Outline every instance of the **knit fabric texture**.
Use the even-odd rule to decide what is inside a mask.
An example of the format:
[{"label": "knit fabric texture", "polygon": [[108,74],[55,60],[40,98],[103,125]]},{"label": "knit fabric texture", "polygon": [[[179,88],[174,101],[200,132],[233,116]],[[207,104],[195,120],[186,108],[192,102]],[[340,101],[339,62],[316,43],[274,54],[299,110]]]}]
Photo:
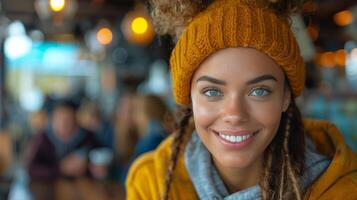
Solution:
[{"label": "knit fabric texture", "polygon": [[254,48],[264,53],[274,60],[282,69],[287,76],[294,97],[299,96],[304,88],[305,76],[305,68],[298,44],[286,18],[279,16],[271,10],[249,1],[235,0],[215,0],[207,8],[196,15],[184,30],[171,54],[170,62],[173,81],[173,92],[177,104],[186,105],[190,105],[190,91],[191,81],[193,74],[202,61],[210,55],[219,50],[226,48],[243,47]]}]

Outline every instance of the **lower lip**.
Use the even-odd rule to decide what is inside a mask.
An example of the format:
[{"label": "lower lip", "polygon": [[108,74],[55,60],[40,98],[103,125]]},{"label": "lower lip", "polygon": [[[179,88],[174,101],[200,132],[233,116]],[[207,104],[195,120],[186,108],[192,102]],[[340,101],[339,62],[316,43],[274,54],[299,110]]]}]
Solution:
[{"label": "lower lip", "polygon": [[219,134],[220,133],[214,132],[216,136],[219,140],[225,147],[237,150],[238,149],[242,149],[249,145],[253,140],[255,137],[259,132],[258,130],[257,132],[253,133],[249,138],[243,141],[239,142],[233,142],[235,143],[226,140],[220,137]]}]

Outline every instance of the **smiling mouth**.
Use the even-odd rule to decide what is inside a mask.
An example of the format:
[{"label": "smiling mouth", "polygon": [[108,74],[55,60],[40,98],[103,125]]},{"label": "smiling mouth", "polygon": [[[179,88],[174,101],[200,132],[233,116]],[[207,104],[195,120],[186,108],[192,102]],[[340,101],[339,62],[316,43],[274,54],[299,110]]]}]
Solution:
[{"label": "smiling mouth", "polygon": [[251,137],[255,135],[260,131],[258,130],[256,131],[255,131],[249,134],[239,135],[230,135],[217,132],[216,132],[220,138],[221,138],[226,141],[233,143],[237,143],[242,142],[249,139]]}]

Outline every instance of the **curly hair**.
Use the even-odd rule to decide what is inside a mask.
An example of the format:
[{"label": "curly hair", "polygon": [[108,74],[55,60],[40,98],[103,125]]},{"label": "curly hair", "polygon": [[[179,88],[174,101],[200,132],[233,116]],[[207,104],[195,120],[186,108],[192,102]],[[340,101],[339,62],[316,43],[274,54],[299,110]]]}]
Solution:
[{"label": "curly hair", "polygon": [[[155,30],[157,34],[162,35],[168,34],[172,37],[174,41],[177,41],[187,24],[201,11],[208,7],[213,0],[156,0],[149,0],[149,9],[152,17]],[[288,0],[290,1],[282,0],[236,0],[249,4],[256,4],[259,6],[265,7],[274,11],[278,15],[289,19],[292,14],[300,12],[302,10],[303,4],[308,0]]]}]

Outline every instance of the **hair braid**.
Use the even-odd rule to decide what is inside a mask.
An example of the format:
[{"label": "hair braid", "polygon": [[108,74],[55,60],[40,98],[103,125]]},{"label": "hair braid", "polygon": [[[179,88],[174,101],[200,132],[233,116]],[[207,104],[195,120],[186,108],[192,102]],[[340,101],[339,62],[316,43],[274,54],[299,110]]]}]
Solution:
[{"label": "hair braid", "polygon": [[166,174],[165,181],[165,185],[162,200],[167,200],[169,196],[169,193],[172,180],[173,173],[175,169],[180,151],[181,144],[183,140],[186,130],[187,126],[192,115],[191,109],[187,108],[186,109],[182,109],[183,113],[183,115],[181,119],[178,124],[178,131],[176,131],[174,137],[173,142],[171,148],[172,150],[168,169]]},{"label": "hair braid", "polygon": [[280,183],[279,187],[280,185],[279,190],[279,199],[283,199],[281,198],[284,196],[285,186],[284,188],[285,184],[285,181],[284,181],[286,178],[286,174],[285,170],[286,164],[286,159],[283,159],[283,160],[282,164],[281,169]]},{"label": "hair braid", "polygon": [[287,112],[287,118],[285,127],[284,142],[284,156],[286,163],[286,168],[289,178],[292,182],[292,186],[296,196],[296,199],[301,200],[301,193],[299,183],[297,176],[297,169],[292,166],[292,164],[289,151],[289,139],[291,130],[290,123],[290,122],[293,117],[293,111],[291,107],[290,106]]},{"label": "hair braid", "polygon": [[267,154],[267,158],[263,163],[264,170],[262,170],[262,177],[266,177],[267,178],[262,178],[260,184],[261,189],[262,187],[262,199],[267,200],[265,199],[269,199],[270,194],[270,186],[269,181],[270,177],[270,172],[269,172],[271,168],[272,162],[272,153],[270,152],[268,153]]},{"label": "hair braid", "polygon": [[299,111],[295,104],[293,97],[292,99],[287,112],[283,113],[279,128],[276,135],[271,143],[267,148],[264,157],[262,175],[259,184],[262,190],[262,200],[291,199],[295,199],[302,200],[298,176],[299,177],[303,173],[304,159],[304,148],[305,146],[303,125],[301,116]]},{"label": "hair braid", "polygon": [[[284,163],[283,154],[281,148],[280,148],[283,144],[283,133],[284,115],[283,115],[277,134],[267,148],[264,156],[265,160],[263,164],[262,176],[259,183],[262,190],[262,200],[278,199],[282,199],[279,197],[282,192],[280,192],[281,188],[281,179],[275,177],[280,177],[286,173],[282,170]],[[283,177],[284,179],[287,177]]]}]

